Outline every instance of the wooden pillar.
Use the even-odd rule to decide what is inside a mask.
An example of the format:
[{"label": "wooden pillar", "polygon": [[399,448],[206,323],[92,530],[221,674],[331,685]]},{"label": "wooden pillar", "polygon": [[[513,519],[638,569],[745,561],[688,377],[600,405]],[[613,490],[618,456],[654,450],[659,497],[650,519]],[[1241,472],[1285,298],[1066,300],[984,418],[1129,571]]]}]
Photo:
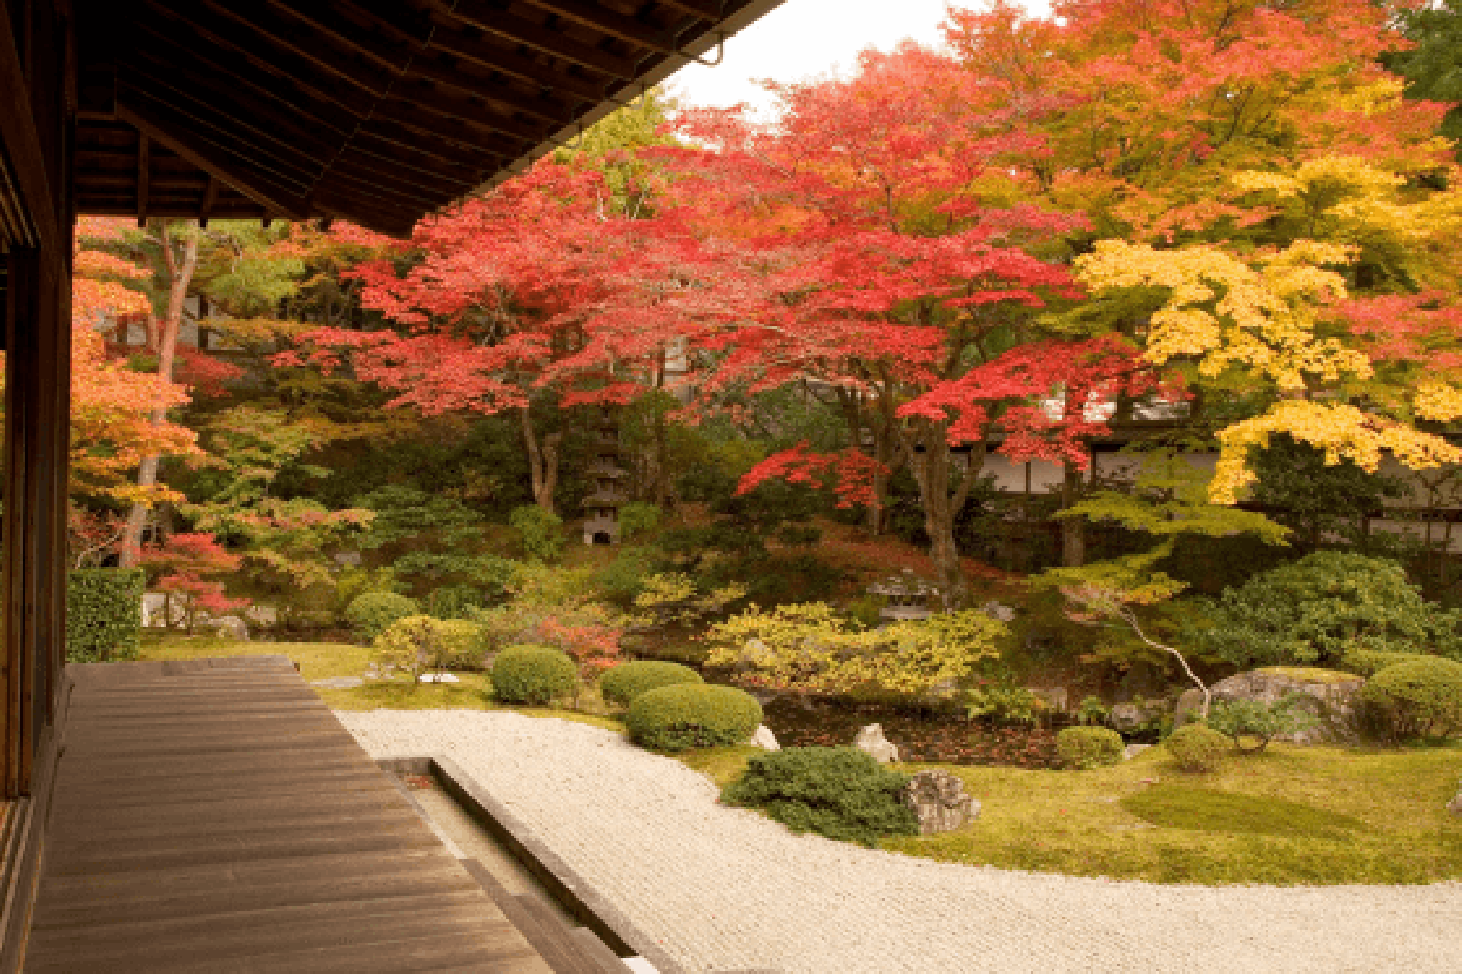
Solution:
[{"label": "wooden pillar", "polygon": [[7,255],[4,509],[0,532],[4,568],[0,586],[4,607],[4,654],[0,680],[4,689],[4,749],[0,783],[6,798],[28,793],[36,742],[54,714],[58,675],[64,664],[69,361],[69,313],[63,264],[34,250],[14,249]]}]

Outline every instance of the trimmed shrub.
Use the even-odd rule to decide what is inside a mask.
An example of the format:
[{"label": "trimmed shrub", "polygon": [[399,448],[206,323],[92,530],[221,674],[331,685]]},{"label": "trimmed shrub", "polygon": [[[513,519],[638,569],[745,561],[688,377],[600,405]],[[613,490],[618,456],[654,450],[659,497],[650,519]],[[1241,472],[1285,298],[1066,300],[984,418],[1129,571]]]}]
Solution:
[{"label": "trimmed shrub", "polygon": [[632,737],[640,745],[661,751],[678,751],[693,748],[728,746],[745,743],[762,721],[762,708],[755,699],[741,689],[720,685],[688,683],[667,686],[647,691],[637,697],[630,706],[626,721]]},{"label": "trimmed shrub", "polygon": [[1068,727],[1058,733],[1056,739],[1057,754],[1066,765],[1083,770],[1119,764],[1123,759],[1124,745],[1122,738],[1116,731],[1103,727]]},{"label": "trimmed shrub", "polygon": [[1193,772],[1209,772],[1217,770],[1230,746],[1229,739],[1217,731],[1201,723],[1187,724],[1174,732],[1163,742],[1181,770]]},{"label": "trimmed shrub", "polygon": [[372,641],[385,632],[391,625],[404,618],[420,614],[421,610],[416,600],[393,592],[376,591],[363,593],[351,601],[344,613],[346,620],[363,640]]},{"label": "trimmed shrub", "polygon": [[1376,707],[1388,720],[1393,737],[1400,740],[1444,736],[1462,727],[1462,664],[1440,658],[1431,658],[1400,663],[1383,669],[1368,681],[1361,691],[1362,700]]},{"label": "trimmed shrub", "polygon": [[561,650],[544,646],[525,645],[510,647],[497,655],[490,673],[491,680],[496,698],[502,702],[545,705],[554,699],[573,692],[577,684],[577,668],[572,658]]},{"label": "trimmed shrub", "polygon": [[704,683],[702,677],[694,670],[675,662],[649,661],[633,661],[624,663],[605,672],[600,682],[601,691],[606,701],[627,707],[644,692],[671,685]]},{"label": "trimmed shrub", "polygon": [[1346,652],[1340,662],[1340,668],[1348,672],[1369,678],[1382,670],[1399,663],[1421,660],[1428,660],[1437,658],[1429,654],[1400,652],[1358,648],[1353,648]]},{"label": "trimmed shrub", "polygon": [[140,647],[141,606],[146,578],[141,569],[77,569],[69,572],[67,595],[67,662],[100,662],[137,659]]},{"label": "trimmed shrub", "polygon": [[721,800],[728,805],[759,808],[794,832],[813,832],[835,840],[854,841],[872,847],[882,835],[918,835],[918,821],[913,811],[900,802],[899,793],[912,777],[883,768],[873,757],[855,748],[796,747],[752,756],[741,776],[722,790]]}]

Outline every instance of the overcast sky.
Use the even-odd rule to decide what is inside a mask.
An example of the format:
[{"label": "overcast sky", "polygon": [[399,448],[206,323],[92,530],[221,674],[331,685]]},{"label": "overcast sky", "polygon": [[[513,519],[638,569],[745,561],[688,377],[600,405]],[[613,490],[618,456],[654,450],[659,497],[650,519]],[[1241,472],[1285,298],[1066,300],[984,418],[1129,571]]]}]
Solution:
[{"label": "overcast sky", "polygon": [[[688,104],[723,107],[746,101],[764,113],[773,101],[752,79],[769,78],[782,82],[806,81],[836,73],[847,77],[855,67],[858,53],[871,46],[886,51],[906,36],[929,46],[943,45],[939,24],[945,19],[947,0],[788,0],[726,42],[724,62],[713,68],[690,64],[671,78],[669,84]],[[980,7],[978,0],[955,0],[955,7]],[[1044,0],[1027,0],[1027,8],[1047,10]]]}]

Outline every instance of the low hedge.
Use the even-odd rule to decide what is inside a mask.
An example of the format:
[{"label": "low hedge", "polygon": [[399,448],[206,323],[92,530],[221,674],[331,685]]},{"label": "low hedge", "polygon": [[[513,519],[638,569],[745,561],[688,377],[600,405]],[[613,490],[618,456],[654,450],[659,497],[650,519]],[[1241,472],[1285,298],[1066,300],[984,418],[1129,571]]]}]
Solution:
[{"label": "low hedge", "polygon": [[794,832],[813,832],[836,840],[855,841],[871,847],[884,835],[918,835],[918,822],[914,812],[900,801],[899,793],[909,782],[910,776],[885,769],[871,756],[856,748],[800,747],[751,756],[742,775],[721,791],[723,804],[759,808]]},{"label": "low hedge", "polygon": [[1462,727],[1462,664],[1438,656],[1399,663],[1381,670],[1361,690],[1362,700],[1378,709],[1388,720],[1393,737],[1401,740],[1445,736]]},{"label": "low hedge", "polygon": [[602,677],[600,683],[601,692],[606,701],[627,707],[642,693],[666,686],[685,684],[702,684],[704,679],[695,670],[674,662],[642,660],[623,663],[607,671]]},{"label": "low hedge", "polygon": [[1201,723],[1187,724],[1173,732],[1164,742],[1167,750],[1182,770],[1193,772],[1211,772],[1217,770],[1230,747],[1230,740],[1217,731]]},{"label": "low hedge", "polygon": [[667,686],[647,691],[636,698],[630,706],[626,720],[632,738],[643,746],[662,751],[677,751],[695,748],[730,746],[745,743],[762,721],[762,708],[755,699],[740,689],[719,685],[690,683]]},{"label": "low hedge", "polygon": [[571,694],[577,683],[577,668],[572,658],[561,650],[545,646],[524,645],[507,648],[496,656],[490,673],[495,697],[502,702],[545,705],[555,698]]},{"label": "low hedge", "polygon": [[360,637],[367,642],[374,640],[401,619],[421,614],[421,609],[416,600],[393,592],[383,591],[364,592],[352,600],[345,610],[344,615],[347,621]]},{"label": "low hedge", "polygon": [[1068,727],[1058,733],[1056,739],[1057,754],[1066,765],[1083,770],[1119,764],[1124,758],[1124,741],[1116,731],[1102,727]]},{"label": "low hedge", "polygon": [[1382,670],[1394,665],[1405,662],[1423,661],[1438,658],[1429,654],[1355,648],[1347,651],[1342,658],[1339,665],[1345,671],[1369,678]]},{"label": "low hedge", "polygon": [[141,569],[76,569],[69,572],[67,594],[67,662],[102,662],[137,659],[140,650],[141,605],[145,587],[145,575]]}]

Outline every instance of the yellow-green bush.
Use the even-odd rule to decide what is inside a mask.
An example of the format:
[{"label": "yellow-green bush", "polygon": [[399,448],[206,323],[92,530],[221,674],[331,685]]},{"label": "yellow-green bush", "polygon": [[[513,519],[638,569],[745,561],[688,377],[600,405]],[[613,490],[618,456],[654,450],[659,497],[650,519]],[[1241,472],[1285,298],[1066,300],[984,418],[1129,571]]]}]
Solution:
[{"label": "yellow-green bush", "polygon": [[1400,740],[1444,736],[1462,727],[1462,664],[1438,657],[1399,663],[1381,670],[1361,689],[1362,700],[1378,709],[1388,720],[1393,736]]},{"label": "yellow-green bush", "polygon": [[692,683],[667,686],[645,692],[632,702],[626,720],[632,738],[641,745],[663,751],[678,751],[686,749],[737,745],[748,740],[762,720],[762,708],[754,698],[742,690],[728,686]]},{"label": "yellow-green bush", "polygon": [[606,701],[627,707],[640,695],[651,690],[666,686],[684,684],[699,684],[704,681],[698,672],[675,662],[646,660],[626,662],[606,671],[600,681],[601,693]]},{"label": "yellow-green bush", "polygon": [[1163,743],[1181,770],[1193,772],[1211,772],[1217,770],[1231,745],[1229,739],[1222,734],[1201,723],[1192,723],[1184,726],[1173,732]]},{"label": "yellow-green bush", "polygon": [[1058,733],[1056,739],[1057,754],[1066,765],[1083,770],[1117,764],[1123,760],[1124,746],[1122,738],[1116,731],[1103,727],[1068,727]]},{"label": "yellow-green bush", "polygon": [[526,645],[510,647],[497,655],[490,672],[495,697],[502,702],[542,705],[573,692],[577,683],[577,668],[572,658],[560,650],[545,646]]}]

